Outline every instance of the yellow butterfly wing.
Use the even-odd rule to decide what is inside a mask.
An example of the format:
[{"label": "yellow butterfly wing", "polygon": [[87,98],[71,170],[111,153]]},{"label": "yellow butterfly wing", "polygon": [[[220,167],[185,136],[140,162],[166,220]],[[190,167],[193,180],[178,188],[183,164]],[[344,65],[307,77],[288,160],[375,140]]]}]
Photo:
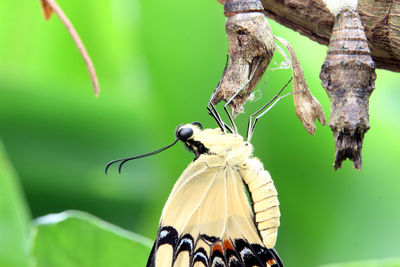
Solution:
[{"label": "yellow butterfly wing", "polygon": [[243,182],[239,172],[225,161],[223,157],[204,154],[188,166],[176,183],[165,206],[161,218],[157,238],[150,256],[147,266],[171,266],[175,267],[200,266],[259,266],[274,267],[283,266],[275,250],[266,248],[255,224],[254,215],[246,195]]}]

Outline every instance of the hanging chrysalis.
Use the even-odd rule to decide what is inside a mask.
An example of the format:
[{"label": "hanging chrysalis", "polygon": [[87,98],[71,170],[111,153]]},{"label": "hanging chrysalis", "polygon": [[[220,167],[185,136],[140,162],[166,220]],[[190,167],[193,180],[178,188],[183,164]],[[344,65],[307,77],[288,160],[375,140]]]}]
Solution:
[{"label": "hanging chrysalis", "polygon": [[233,116],[235,116],[242,111],[242,107],[263,75],[273,56],[275,45],[273,34],[263,12],[264,8],[259,0],[228,0],[224,2],[224,8],[226,19],[225,27],[229,43],[229,50],[230,62],[228,62],[220,82],[213,94],[210,101],[215,105],[223,99],[226,103],[233,97],[230,106],[232,108]]},{"label": "hanging chrysalis", "polygon": [[329,96],[331,103],[330,120],[329,124],[333,132],[335,140],[335,159],[334,168],[336,169],[341,167],[343,161],[348,158],[354,162],[354,168],[360,170],[362,165],[361,154],[362,146],[364,135],[369,128],[369,98],[375,86],[375,65],[371,56],[363,26],[357,12],[353,10],[344,10],[337,15],[330,41],[327,56],[322,66],[320,77],[322,81],[322,85]]}]

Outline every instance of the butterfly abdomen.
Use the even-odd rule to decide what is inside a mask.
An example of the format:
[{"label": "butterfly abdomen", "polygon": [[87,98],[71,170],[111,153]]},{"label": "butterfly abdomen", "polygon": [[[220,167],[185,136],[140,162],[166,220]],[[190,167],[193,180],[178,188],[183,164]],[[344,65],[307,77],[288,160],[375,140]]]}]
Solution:
[{"label": "butterfly abdomen", "polygon": [[277,231],[280,224],[279,218],[280,218],[279,202],[277,196],[278,195],[270,175],[263,167],[262,163],[257,158],[253,158],[248,160],[239,168],[239,172],[247,187],[251,198],[254,215],[257,228],[264,244],[268,248],[273,248],[276,242],[277,236]]}]

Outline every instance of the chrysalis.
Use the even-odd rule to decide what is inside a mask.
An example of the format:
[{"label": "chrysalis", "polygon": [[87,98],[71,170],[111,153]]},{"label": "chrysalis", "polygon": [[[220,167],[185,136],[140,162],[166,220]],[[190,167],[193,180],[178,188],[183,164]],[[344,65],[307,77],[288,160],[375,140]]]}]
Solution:
[{"label": "chrysalis", "polygon": [[360,170],[362,165],[361,156],[362,146],[364,135],[370,127],[369,124],[369,98],[375,87],[375,65],[372,58],[362,23],[357,12],[352,10],[341,11],[337,16],[331,37],[326,59],[322,66],[320,76],[322,84],[330,98],[331,103],[330,120],[329,125],[333,132],[335,140],[335,158],[334,169],[341,168],[342,161],[348,158],[353,161],[356,169]]}]

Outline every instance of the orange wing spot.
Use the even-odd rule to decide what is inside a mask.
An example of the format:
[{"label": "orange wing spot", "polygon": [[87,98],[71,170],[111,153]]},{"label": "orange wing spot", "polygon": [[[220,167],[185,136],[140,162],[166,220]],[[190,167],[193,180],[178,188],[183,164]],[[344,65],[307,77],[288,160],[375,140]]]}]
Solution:
[{"label": "orange wing spot", "polygon": [[233,247],[232,243],[228,240],[224,240],[224,246],[225,250],[231,249],[229,250],[235,250]]},{"label": "orange wing spot", "polygon": [[269,259],[267,262],[267,264],[272,265],[276,264],[276,261],[273,259]]},{"label": "orange wing spot", "polygon": [[216,243],[212,248],[212,252],[210,253],[212,253],[217,250],[221,252],[223,254],[224,254],[223,247],[222,249],[222,244],[220,242]]}]

